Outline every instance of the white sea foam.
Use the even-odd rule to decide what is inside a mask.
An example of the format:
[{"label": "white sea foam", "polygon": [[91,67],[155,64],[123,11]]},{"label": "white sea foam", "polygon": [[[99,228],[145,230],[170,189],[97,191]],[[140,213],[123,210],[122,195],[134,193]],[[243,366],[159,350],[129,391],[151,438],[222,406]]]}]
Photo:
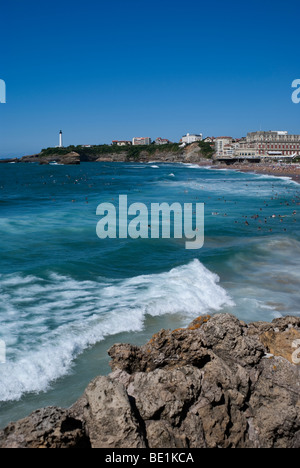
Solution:
[{"label": "white sea foam", "polygon": [[19,400],[24,393],[46,391],[52,382],[70,372],[77,356],[90,346],[102,340],[107,336],[125,332],[142,330],[147,315],[155,316],[178,313],[187,319],[213,311],[219,311],[225,306],[234,304],[225,290],[219,284],[219,277],[204,267],[197,259],[190,263],[165,273],[140,276],[123,280],[107,280],[100,278],[94,281],[80,281],[67,277],[53,274],[47,279],[17,276],[0,276],[0,293],[3,299],[0,308],[0,338],[5,340],[7,347],[7,363],[0,366],[0,401]]},{"label": "white sea foam", "polygon": [[265,179],[282,180],[288,183],[299,185],[299,183],[298,182],[293,180],[292,177],[288,176],[284,176],[273,174],[275,175],[269,174],[261,174],[254,171],[253,172],[249,172],[247,171],[246,173],[241,170],[230,168],[226,169],[226,168],[217,169],[212,166],[210,167],[206,167],[203,169],[208,169],[220,172],[223,171],[230,172],[234,172],[242,174],[247,174],[253,176],[258,180],[259,179]]},{"label": "white sea foam", "polygon": [[[268,179],[279,180],[283,180],[284,182],[294,184],[299,185],[298,182],[293,180],[292,177],[286,176],[275,175],[269,174],[261,174],[253,172],[251,172],[247,174],[250,174],[256,177],[256,179]],[[239,172],[241,171],[236,171]]]},{"label": "white sea foam", "polygon": [[179,164],[192,169],[203,169],[203,167],[199,165],[190,163],[179,163]]},{"label": "white sea foam", "polygon": [[259,175],[250,173],[244,174],[240,173],[245,177],[241,178],[237,178],[237,171],[226,170],[226,178],[221,175],[220,170],[216,170],[214,171],[220,173],[218,179],[212,180],[211,178],[207,178],[204,174],[201,178],[189,180],[177,180],[171,179],[157,182],[157,184],[169,187],[178,187],[190,191],[202,191],[220,196],[233,195],[237,195],[250,198],[258,198],[272,196],[275,189],[277,193],[285,195],[288,188],[292,189],[295,187],[290,187],[290,183],[299,185],[288,177],[282,177]]}]

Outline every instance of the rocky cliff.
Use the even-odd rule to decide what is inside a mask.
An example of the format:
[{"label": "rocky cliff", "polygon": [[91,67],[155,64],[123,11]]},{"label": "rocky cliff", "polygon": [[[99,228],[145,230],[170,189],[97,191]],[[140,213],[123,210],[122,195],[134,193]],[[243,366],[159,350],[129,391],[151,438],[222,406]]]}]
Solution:
[{"label": "rocky cliff", "polygon": [[68,165],[79,165],[81,161],[80,155],[75,152],[71,152],[64,155],[55,154],[51,155],[45,156],[41,154],[38,154],[30,156],[25,156],[19,160],[17,161],[20,163],[38,163],[41,165],[47,165],[51,163],[52,162],[56,162],[57,164]]},{"label": "rocky cliff", "polygon": [[108,377],[101,376],[92,381],[80,399],[70,409],[48,408],[37,411],[24,420],[11,424],[0,433],[0,448],[55,448],[271,448],[300,448],[300,366],[300,318],[290,317],[274,320],[271,324],[262,322],[247,324],[228,314],[221,314],[211,317],[199,317],[187,329],[161,330],[145,346],[139,347],[128,344],[116,344],[110,350],[112,372]]},{"label": "rocky cliff", "polygon": [[47,165],[54,161],[63,165],[70,165],[79,164],[82,162],[127,162],[134,161],[147,162],[151,161],[177,163],[175,162],[196,163],[201,162],[208,164],[209,160],[202,153],[198,143],[194,143],[178,151],[168,151],[157,148],[155,152],[148,152],[146,149],[140,152],[136,157],[130,156],[130,153],[125,149],[119,152],[113,152],[115,151],[113,147],[109,148],[110,152],[102,154],[98,154],[96,150],[92,152],[83,148],[77,151],[73,151],[66,154],[61,154],[59,151],[48,154],[41,153],[23,157],[19,159],[0,160],[0,163],[8,163],[12,162],[23,163],[38,163],[42,165]]}]

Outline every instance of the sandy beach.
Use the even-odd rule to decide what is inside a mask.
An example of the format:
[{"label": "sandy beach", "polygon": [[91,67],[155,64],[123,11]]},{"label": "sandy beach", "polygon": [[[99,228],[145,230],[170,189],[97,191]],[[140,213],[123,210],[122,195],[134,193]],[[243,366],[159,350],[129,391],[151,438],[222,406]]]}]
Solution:
[{"label": "sandy beach", "polygon": [[231,165],[221,164],[213,166],[216,169],[230,169],[242,172],[249,172],[253,173],[271,175],[281,177],[288,177],[300,184],[300,164],[267,164],[269,163],[259,164],[245,164],[241,163]]}]

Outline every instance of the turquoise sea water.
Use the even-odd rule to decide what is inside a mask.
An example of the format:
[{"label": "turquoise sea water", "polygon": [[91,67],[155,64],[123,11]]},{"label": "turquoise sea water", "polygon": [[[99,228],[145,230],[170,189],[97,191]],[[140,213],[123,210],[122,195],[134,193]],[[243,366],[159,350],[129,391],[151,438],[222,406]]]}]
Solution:
[{"label": "turquoise sea water", "polygon": [[[116,342],[143,343],[162,327],[175,328],[185,325],[201,314],[229,311],[245,321],[268,320],[290,314],[299,315],[300,283],[300,186],[288,179],[200,168],[190,165],[86,163],[73,167],[54,165],[16,164],[0,165],[0,339],[6,342],[6,364],[0,364],[0,428],[12,420],[20,419],[39,407],[51,405],[69,406],[79,397],[90,380],[97,375],[109,372],[107,349]],[[200,250],[186,250],[184,239],[101,240],[96,236],[97,206],[104,202],[117,203],[119,194],[128,195],[128,203],[140,202],[148,205],[153,202],[205,203],[205,246]]]}]

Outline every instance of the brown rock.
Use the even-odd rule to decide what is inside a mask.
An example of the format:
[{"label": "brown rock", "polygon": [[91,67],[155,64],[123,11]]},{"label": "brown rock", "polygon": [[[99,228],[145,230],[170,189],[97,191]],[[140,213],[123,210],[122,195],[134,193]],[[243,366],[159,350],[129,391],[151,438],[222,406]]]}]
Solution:
[{"label": "brown rock", "polygon": [[129,373],[140,372],[149,372],[159,368],[179,366],[190,364],[200,368],[210,361],[213,353],[221,357],[232,365],[239,363],[243,365],[254,365],[259,362],[265,351],[257,335],[246,334],[247,327],[235,317],[228,314],[220,314],[212,317],[199,318],[186,329],[171,330],[162,330],[156,334],[152,338],[146,345],[139,348],[128,344],[114,345],[108,352],[112,359],[111,364],[112,370],[121,369]]},{"label": "brown rock", "polygon": [[83,423],[71,415],[68,410],[50,407],[35,412],[30,416],[16,423],[10,424],[4,431],[0,431],[0,448],[90,448],[89,440],[85,432]]},{"label": "brown rock", "polygon": [[54,158],[52,156],[52,160],[56,160],[58,163],[66,165],[79,165],[80,163],[80,156],[78,153],[74,152],[73,152],[68,153],[68,154]]},{"label": "brown rock", "polygon": [[[257,322],[249,325],[228,314],[219,314],[214,316],[196,319],[187,329],[161,330],[146,345],[139,347],[127,344],[114,345],[110,351],[113,372],[107,377],[99,377],[90,384],[81,399],[69,410],[50,408],[33,413],[30,417],[11,425],[0,433],[0,447],[47,447],[51,448],[87,446],[96,448],[300,448],[300,367],[292,363],[291,352],[297,351],[291,344],[299,339],[300,319],[293,317],[277,319],[270,323]],[[270,358],[267,352],[275,355]]]},{"label": "brown rock", "polygon": [[[260,339],[262,343],[267,349],[269,353],[274,355],[283,357],[292,363],[300,365],[300,361],[295,354],[296,348],[300,349],[300,331],[293,328],[291,328],[282,332],[271,330],[264,333],[260,335]],[[297,343],[297,339],[298,341],[298,346]],[[300,351],[298,354],[300,355]]]},{"label": "brown rock", "polygon": [[123,385],[107,377],[99,377],[90,383],[81,399],[71,408],[71,412],[77,417],[80,417],[84,422],[92,448],[142,448],[146,447],[143,434],[143,430],[140,426],[138,421],[134,413],[134,409],[130,403],[129,398]]}]

